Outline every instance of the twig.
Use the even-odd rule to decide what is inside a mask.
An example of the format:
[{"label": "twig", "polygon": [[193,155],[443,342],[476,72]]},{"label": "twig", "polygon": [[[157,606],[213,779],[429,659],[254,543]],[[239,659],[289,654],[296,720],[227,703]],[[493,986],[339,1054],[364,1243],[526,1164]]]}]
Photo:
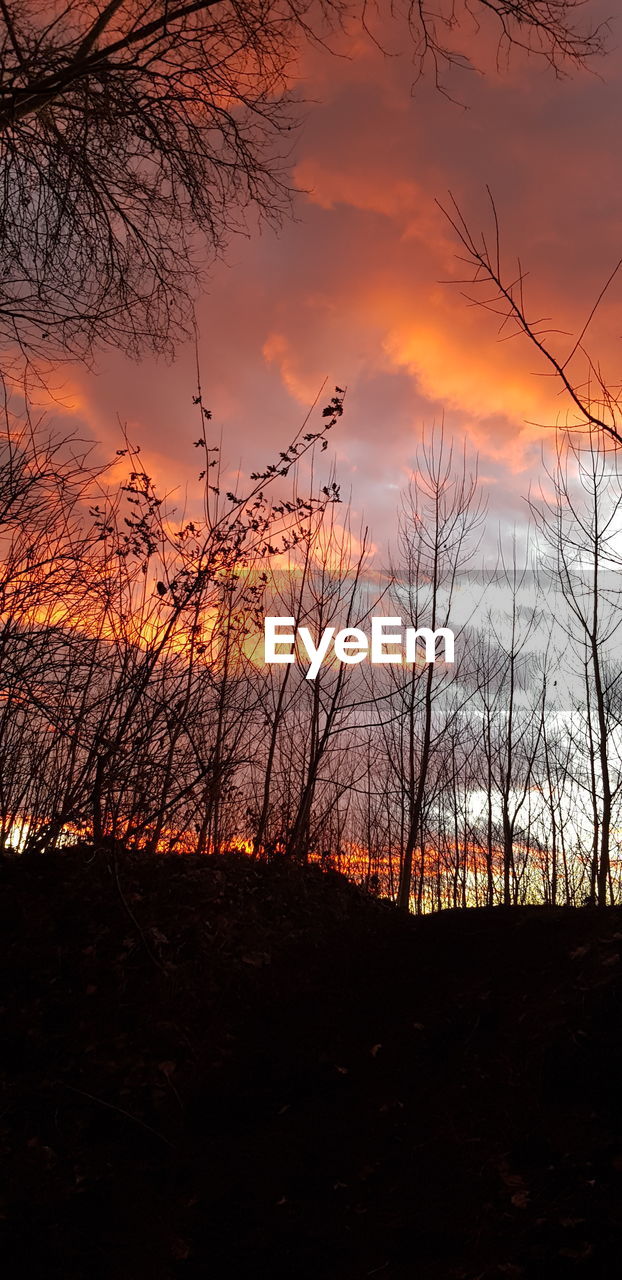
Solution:
[{"label": "twig", "polygon": [[116,853],[113,852],[112,856],[111,867],[115,881],[117,890],[123,906],[139,937],[146,953],[151,961],[161,972],[166,973],[166,968],[157,957],[149,944],[142,928],[131,909],[124,895],[120,884]]},{"label": "twig", "polygon": [[70,1085],[62,1081],[56,1081],[58,1085],[101,1106],[116,1112],[138,1125],[167,1145],[172,1148],[174,1144],[161,1133],[140,1119],[123,1108],[95,1096],[86,1091],[80,1089]]}]

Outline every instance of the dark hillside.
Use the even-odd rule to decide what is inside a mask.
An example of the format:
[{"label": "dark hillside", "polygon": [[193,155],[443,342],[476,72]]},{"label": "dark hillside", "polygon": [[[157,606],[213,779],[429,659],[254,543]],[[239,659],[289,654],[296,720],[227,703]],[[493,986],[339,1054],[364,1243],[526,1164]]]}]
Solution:
[{"label": "dark hillside", "polygon": [[8,1274],[62,1280],[180,1280],[273,1277],[277,1280],[486,1280],[521,1277],[614,1279],[622,1249],[621,964],[622,910],[482,909],[408,921],[386,904],[373,901],[336,874],[231,856],[199,859],[119,857],[116,870],[106,855],[81,852],[5,861],[1,866],[3,1052],[0,1139],[10,1181],[2,1211]]}]

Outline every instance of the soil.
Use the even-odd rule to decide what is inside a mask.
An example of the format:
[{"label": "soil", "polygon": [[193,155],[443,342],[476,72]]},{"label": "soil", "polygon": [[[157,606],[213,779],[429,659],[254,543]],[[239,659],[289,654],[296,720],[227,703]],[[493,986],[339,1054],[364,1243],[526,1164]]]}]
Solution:
[{"label": "soil", "polygon": [[0,865],[3,1054],[0,1137],[8,1184],[1,1209],[7,1275],[55,1280],[227,1280],[231,1277],[310,1280],[488,1280],[517,1277],[615,1280],[622,1250],[621,962],[622,910],[528,908],[455,911],[413,920],[362,892],[336,873],[231,855],[204,858],[140,856],[83,850],[4,860]]}]

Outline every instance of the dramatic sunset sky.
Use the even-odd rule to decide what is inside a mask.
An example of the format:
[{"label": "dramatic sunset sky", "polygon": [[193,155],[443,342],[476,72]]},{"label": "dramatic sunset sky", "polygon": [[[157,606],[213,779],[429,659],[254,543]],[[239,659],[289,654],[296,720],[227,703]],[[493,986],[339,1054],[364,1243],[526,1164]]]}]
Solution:
[{"label": "dramatic sunset sky", "polygon": [[[332,442],[343,492],[351,495],[356,521],[364,514],[380,547],[392,531],[397,491],[408,477],[422,428],[444,417],[450,429],[478,450],[493,521],[521,518],[522,496],[539,471],[541,440],[548,434],[525,421],[553,422],[566,408],[531,348],[521,340],[499,343],[493,318],[467,306],[458,288],[440,282],[461,274],[453,238],[433,203],[451,190],[474,228],[489,226],[484,186],[489,183],[497,204],[509,263],[517,253],[528,272],[528,309],[576,335],[622,250],[622,186],[619,143],[622,108],[621,23],[613,21],[607,58],[560,80],[542,62],[514,54],[508,67],[497,73],[491,32],[459,40],[482,71],[454,73],[446,83],[460,106],[423,81],[411,92],[413,72],[409,51],[390,58],[359,34],[335,45],[348,59],[315,50],[302,54],[298,89],[306,101],[291,156],[294,183],[307,192],[296,197],[295,217],[277,234],[269,230],[231,241],[226,262],[217,264],[198,307],[204,399],[214,413],[214,436],[222,430],[226,461],[248,472],[286,444],[322,384],[348,386],[347,410]],[[173,365],[149,361],[137,366],[109,353],[101,354],[96,375],[70,369],[65,384],[66,415],[112,449],[118,445],[118,417],[126,423],[162,484],[184,484],[198,471],[193,412],[194,352],[187,346]],[[622,316],[622,281],[609,294],[590,333],[592,348],[613,383],[618,383]],[[399,52],[400,31],[386,29],[386,48]],[[595,17],[607,10],[589,4]]]}]

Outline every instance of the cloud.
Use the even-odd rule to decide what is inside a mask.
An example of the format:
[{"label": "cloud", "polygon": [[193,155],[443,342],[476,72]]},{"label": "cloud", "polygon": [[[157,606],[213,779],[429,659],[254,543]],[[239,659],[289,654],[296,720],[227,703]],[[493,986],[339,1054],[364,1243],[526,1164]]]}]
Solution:
[{"label": "cloud", "polygon": [[[537,353],[522,339],[499,343],[495,319],[462,298],[453,237],[435,202],[451,189],[476,231],[491,224],[485,184],[490,184],[500,213],[506,268],[513,273],[520,256],[530,313],[569,335],[579,331],[604,280],[620,254],[622,187],[618,161],[617,125],[622,107],[618,54],[600,66],[604,79],[582,72],[560,83],[538,62],[515,59],[507,75],[496,75],[492,31],[472,49],[488,75],[463,74],[451,84],[468,110],[438,95],[429,79],[414,86],[410,58],[386,58],[358,33],[344,62],[315,47],[300,63],[301,95],[308,103],[292,161],[292,181],[300,190],[293,220],[277,235],[268,230],[231,244],[227,264],[217,264],[198,310],[202,388],[228,467],[250,473],[289,441],[322,386],[347,385],[346,412],[323,459],[328,469],[336,455],[343,492],[352,495],[353,519],[368,518],[375,541],[383,545],[394,535],[396,492],[411,468],[423,430],[444,417],[447,429],[480,450],[492,517],[521,509],[521,495],[540,469],[540,449],[552,423],[565,421],[566,408]],[[194,351],[188,347],[174,366],[148,361],[137,367],[116,356],[105,357],[100,378],[77,372],[72,413],[108,444],[118,437],[118,415],[156,461],[158,475],[190,484],[195,471]],[[615,287],[587,334],[608,377],[618,378],[622,309],[622,279]],[[572,339],[559,332],[549,338],[559,352],[569,351]]]}]

